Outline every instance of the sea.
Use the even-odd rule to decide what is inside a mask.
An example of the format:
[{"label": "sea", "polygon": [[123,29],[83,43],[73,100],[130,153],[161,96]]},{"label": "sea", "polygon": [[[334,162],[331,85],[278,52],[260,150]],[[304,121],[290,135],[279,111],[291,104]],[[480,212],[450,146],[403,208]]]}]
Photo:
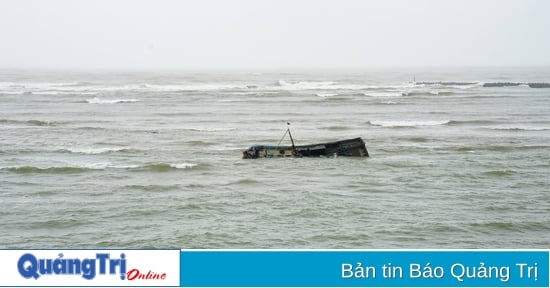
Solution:
[{"label": "sea", "polygon": [[[549,67],[387,68],[358,70],[266,71],[113,71],[0,70],[0,248],[258,248],[327,249],[550,248],[550,90],[531,83],[550,83]],[[360,137],[365,141],[370,157],[346,157],[242,159],[242,151],[255,144],[290,145],[286,129],[290,129],[296,145],[313,144]]]}]

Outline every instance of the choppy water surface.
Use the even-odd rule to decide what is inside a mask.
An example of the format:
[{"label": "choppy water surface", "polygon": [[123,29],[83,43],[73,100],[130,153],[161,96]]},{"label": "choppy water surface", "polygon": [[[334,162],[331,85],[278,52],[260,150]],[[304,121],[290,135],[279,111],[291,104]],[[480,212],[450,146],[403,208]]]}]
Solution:
[{"label": "choppy water surface", "polygon": [[[415,69],[358,72],[228,73],[130,73],[6,71],[0,72],[0,231],[0,247],[69,247],[288,248],[549,248],[550,240],[550,89],[529,87],[528,83],[550,82],[550,68],[529,69]],[[368,158],[241,159],[241,151],[252,144],[276,144],[284,133],[288,120],[298,145],[362,136],[372,157]],[[507,82],[523,83],[511,86],[484,85]]]}]

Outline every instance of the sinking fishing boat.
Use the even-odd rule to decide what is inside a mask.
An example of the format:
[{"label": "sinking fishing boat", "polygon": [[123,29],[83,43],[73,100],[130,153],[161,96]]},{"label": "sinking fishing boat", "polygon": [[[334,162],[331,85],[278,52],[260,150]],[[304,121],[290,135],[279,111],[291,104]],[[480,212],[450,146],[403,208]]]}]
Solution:
[{"label": "sinking fishing boat", "polygon": [[370,157],[364,141],[360,138],[355,138],[332,142],[308,145],[295,145],[289,127],[283,136],[283,139],[287,133],[290,137],[292,145],[291,146],[269,145],[253,145],[243,152],[243,159],[269,158],[278,157],[326,157],[343,156]]}]

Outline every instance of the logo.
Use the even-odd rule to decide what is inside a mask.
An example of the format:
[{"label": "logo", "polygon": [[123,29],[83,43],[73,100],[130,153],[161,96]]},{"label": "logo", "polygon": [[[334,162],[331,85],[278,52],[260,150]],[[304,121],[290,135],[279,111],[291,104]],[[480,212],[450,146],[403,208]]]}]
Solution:
[{"label": "logo", "polygon": [[154,272],[150,270],[146,273],[141,272],[138,268],[133,268],[127,271],[127,261],[125,252],[118,255],[111,255],[111,253],[96,253],[94,258],[65,258],[64,253],[59,253],[56,258],[40,258],[31,253],[25,253],[18,259],[17,267],[19,274],[26,279],[39,279],[40,277],[54,275],[76,275],[88,280],[93,280],[98,275],[118,275],[121,280],[165,280],[168,274]]}]

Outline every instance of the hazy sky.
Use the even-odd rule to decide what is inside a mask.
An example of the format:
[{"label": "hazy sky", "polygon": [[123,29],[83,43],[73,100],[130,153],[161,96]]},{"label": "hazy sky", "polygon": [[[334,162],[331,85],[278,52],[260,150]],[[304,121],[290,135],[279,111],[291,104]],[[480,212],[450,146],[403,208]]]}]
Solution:
[{"label": "hazy sky", "polygon": [[486,0],[469,1],[443,0],[338,0],[218,0],[141,1],[137,0],[36,0],[0,0],[0,68],[149,69],[212,69],[359,68],[407,66],[515,66],[550,65],[550,1]]}]

